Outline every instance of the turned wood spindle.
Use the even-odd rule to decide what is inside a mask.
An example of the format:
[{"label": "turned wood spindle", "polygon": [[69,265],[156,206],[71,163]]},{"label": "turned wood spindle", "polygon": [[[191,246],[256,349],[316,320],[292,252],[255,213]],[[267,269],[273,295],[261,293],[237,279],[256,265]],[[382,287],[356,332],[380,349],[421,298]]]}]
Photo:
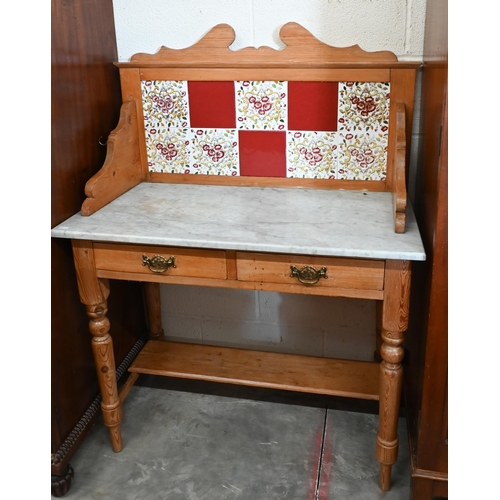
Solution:
[{"label": "turned wood spindle", "polygon": [[398,455],[399,439],[397,433],[398,422],[402,383],[402,369],[401,362],[405,353],[401,345],[404,339],[398,333],[382,331],[382,338],[383,342],[380,353],[382,358],[380,368],[381,372],[380,385],[379,426],[376,441],[377,458],[380,463],[380,486],[383,491],[389,490],[390,485],[392,465],[397,461]]},{"label": "turned wood spindle", "polygon": [[386,267],[384,288],[386,292],[382,306],[382,324],[380,354],[382,360],[380,364],[379,417],[379,428],[376,440],[376,455],[380,465],[380,488],[384,491],[390,490],[392,466],[396,462],[398,455],[399,440],[397,432],[403,375],[402,362],[404,355],[403,345],[405,332],[408,326],[409,298],[411,275],[411,263],[407,261],[387,261]]},{"label": "turned wood spindle", "polygon": [[99,385],[102,397],[101,408],[105,425],[109,428],[111,440],[112,448],[114,452],[120,452],[122,449],[122,443],[120,429],[120,425],[122,418],[122,411],[120,399],[117,392],[115,361],[114,358],[112,340],[109,334],[110,324],[109,320],[106,316],[107,310],[107,302],[105,301],[99,304],[87,306],[87,314],[90,318],[89,325],[89,329],[92,336],[92,346],[96,367]]}]

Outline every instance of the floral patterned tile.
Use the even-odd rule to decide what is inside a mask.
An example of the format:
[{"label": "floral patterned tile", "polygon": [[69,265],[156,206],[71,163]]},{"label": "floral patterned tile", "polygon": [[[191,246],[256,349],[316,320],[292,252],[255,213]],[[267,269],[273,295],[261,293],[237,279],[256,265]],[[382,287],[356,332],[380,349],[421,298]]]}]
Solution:
[{"label": "floral patterned tile", "polygon": [[192,148],[189,172],[185,173],[195,173],[213,175],[239,175],[239,161],[238,134],[236,129],[192,129]]},{"label": "floral patterned tile", "polygon": [[237,128],[243,130],[285,130],[287,123],[287,82],[271,81],[235,81]]},{"label": "floral patterned tile", "polygon": [[390,89],[388,83],[371,82],[341,82],[339,85],[339,130],[349,131],[353,132],[357,130],[381,130],[385,133],[388,128],[390,96]]},{"label": "floral patterned tile", "polygon": [[187,88],[187,81],[148,80],[141,82],[143,102],[143,108],[145,127],[162,128],[176,127],[179,128],[185,128],[189,127],[189,112]]},{"label": "floral patterned tile", "polygon": [[386,179],[388,134],[390,99],[390,83],[370,82],[340,82],[339,87],[339,140],[338,179],[381,181]]},{"label": "floral patterned tile", "polygon": [[153,172],[176,173],[185,173],[189,167],[191,152],[191,142],[189,129],[173,128],[156,128],[150,127],[145,130],[148,161],[148,169]]},{"label": "floral patterned tile", "polygon": [[363,133],[346,133],[339,132],[339,140],[338,179],[381,181],[386,179],[387,161],[387,134],[369,132]]},{"label": "floral patterned tile", "polygon": [[337,137],[335,132],[324,132],[297,131],[293,132],[288,132],[287,145],[287,177],[330,179],[336,178],[337,160]]}]

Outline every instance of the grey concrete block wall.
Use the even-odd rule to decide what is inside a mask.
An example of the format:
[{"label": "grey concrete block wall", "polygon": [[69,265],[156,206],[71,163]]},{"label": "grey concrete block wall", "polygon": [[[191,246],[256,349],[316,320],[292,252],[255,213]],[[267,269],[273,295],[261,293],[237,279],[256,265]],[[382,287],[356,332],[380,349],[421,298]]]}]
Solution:
[{"label": "grey concrete block wall", "polygon": [[196,287],[180,285],[166,285],[161,288],[163,322],[166,336],[174,340],[200,342],[210,344],[321,356],[368,360],[372,360],[375,343],[375,302],[365,300],[240,290]]}]

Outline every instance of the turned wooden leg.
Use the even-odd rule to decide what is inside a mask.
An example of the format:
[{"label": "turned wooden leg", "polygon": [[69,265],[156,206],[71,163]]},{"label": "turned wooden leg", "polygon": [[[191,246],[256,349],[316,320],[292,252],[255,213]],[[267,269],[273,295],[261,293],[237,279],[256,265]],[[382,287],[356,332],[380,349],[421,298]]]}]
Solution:
[{"label": "turned wooden leg", "polygon": [[402,361],[404,356],[403,341],[408,322],[410,279],[411,274],[409,261],[387,261],[384,289],[385,290],[382,311],[382,344],[380,350],[382,360],[380,367],[379,428],[376,441],[376,452],[377,458],[380,463],[380,486],[383,491],[390,490],[392,465],[396,462],[398,455],[399,440],[397,432],[402,383]]},{"label": "turned wooden leg", "polygon": [[116,372],[112,340],[109,333],[110,325],[109,320],[106,315],[107,311],[107,299],[109,295],[109,284],[107,280],[97,278],[92,243],[84,240],[72,240],[73,252],[79,292],[81,302],[86,305],[87,313],[90,319],[89,328],[92,337],[92,349],[102,398],[101,407],[105,425],[109,428],[112,447],[113,451],[118,452],[122,450],[122,442],[120,428],[122,417],[122,409],[117,387]]},{"label": "turned wooden leg", "polygon": [[379,430],[377,436],[377,458],[381,465],[380,474],[380,486],[383,491],[389,490],[390,486],[392,465],[397,461],[399,441],[397,431],[402,384],[402,368],[401,363],[404,353],[401,345],[404,339],[402,335],[397,338],[398,333],[382,331],[383,343],[381,349],[382,360],[381,365],[380,398],[379,419]]},{"label": "turned wooden leg", "polygon": [[156,283],[143,283],[143,287],[144,291],[146,304],[149,323],[149,339],[162,339],[164,336],[164,331],[162,326],[161,309],[160,284]]},{"label": "turned wooden leg", "polygon": [[104,423],[109,428],[112,447],[114,452],[120,452],[122,449],[122,444],[120,428],[120,424],[122,420],[122,412],[121,401],[118,394],[116,379],[116,372],[112,341],[109,331],[110,326],[108,318],[106,317],[107,309],[107,301],[100,304],[87,306],[87,313],[90,318],[89,329],[93,336],[92,343],[92,347],[102,399],[101,406]]}]

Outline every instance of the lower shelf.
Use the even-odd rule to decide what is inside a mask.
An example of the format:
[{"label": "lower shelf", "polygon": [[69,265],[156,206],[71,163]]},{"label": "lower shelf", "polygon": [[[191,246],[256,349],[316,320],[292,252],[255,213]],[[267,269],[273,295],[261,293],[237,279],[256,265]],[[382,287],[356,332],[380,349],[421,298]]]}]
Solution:
[{"label": "lower shelf", "polygon": [[294,391],[347,397],[371,400],[379,400],[379,363],[356,361],[257,351],[155,340],[150,340],[144,347],[129,368],[130,372],[210,381]]}]

